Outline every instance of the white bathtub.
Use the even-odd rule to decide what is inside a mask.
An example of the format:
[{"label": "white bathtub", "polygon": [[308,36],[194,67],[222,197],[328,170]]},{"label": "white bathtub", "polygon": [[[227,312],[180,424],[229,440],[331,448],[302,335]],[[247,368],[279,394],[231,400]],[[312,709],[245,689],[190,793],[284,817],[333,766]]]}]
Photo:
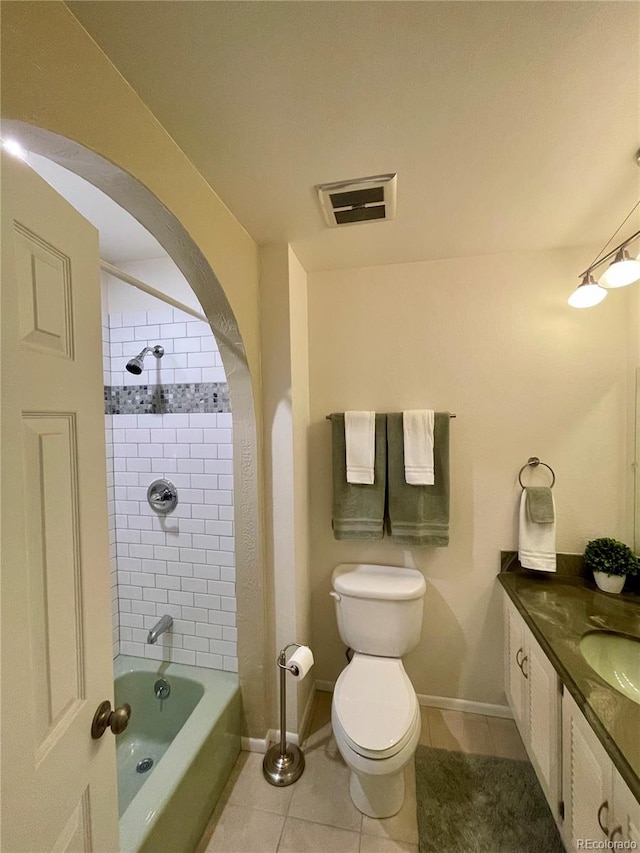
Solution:
[{"label": "white bathtub", "polygon": [[[240,750],[241,703],[237,674],[171,663],[166,663],[121,655],[114,662],[116,706],[126,702],[131,705],[131,718],[127,730],[117,738],[119,802],[120,806],[120,845],[122,853],[189,853],[194,850]],[[172,689],[167,699],[156,699],[154,684],[160,678],[165,679]],[[151,769],[142,773],[136,771],[137,764],[148,757],[154,761]]]}]

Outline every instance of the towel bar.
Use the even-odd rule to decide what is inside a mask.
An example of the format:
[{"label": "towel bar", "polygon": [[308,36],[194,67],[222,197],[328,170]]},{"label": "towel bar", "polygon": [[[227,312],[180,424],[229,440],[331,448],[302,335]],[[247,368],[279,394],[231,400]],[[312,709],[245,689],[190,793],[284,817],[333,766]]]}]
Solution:
[{"label": "towel bar", "polygon": [[[448,412],[449,418],[456,418],[456,414],[454,413],[449,413]],[[324,416],[326,420],[331,420],[331,415]]]},{"label": "towel bar", "polygon": [[546,467],[550,471],[552,476],[552,480],[550,488],[553,488],[556,480],[555,472],[553,470],[548,464],[543,462],[537,457],[530,457],[525,465],[523,465],[519,472],[518,477],[519,482],[523,490],[525,487],[522,481],[521,476],[524,470],[529,467],[536,467],[539,465]]}]

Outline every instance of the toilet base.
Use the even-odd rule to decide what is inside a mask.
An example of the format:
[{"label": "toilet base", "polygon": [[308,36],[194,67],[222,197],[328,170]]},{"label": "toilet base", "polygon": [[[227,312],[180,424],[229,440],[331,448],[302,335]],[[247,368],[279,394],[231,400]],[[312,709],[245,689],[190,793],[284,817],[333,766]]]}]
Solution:
[{"label": "toilet base", "polygon": [[364,774],[351,770],[350,781],[350,793],[352,801],[358,810],[370,817],[379,819],[390,817],[400,810],[404,801],[405,791],[404,770],[392,774],[374,775]]}]

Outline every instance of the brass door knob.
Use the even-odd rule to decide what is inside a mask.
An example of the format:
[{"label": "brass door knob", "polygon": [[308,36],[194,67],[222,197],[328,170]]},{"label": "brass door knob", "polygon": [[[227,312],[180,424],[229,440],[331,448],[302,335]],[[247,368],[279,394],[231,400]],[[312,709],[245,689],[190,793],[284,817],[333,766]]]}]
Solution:
[{"label": "brass door knob", "polygon": [[91,731],[91,736],[94,740],[100,738],[108,727],[116,735],[124,731],[127,727],[130,717],[131,711],[131,707],[126,703],[112,711],[110,702],[106,700],[99,705],[96,711],[92,722]]}]

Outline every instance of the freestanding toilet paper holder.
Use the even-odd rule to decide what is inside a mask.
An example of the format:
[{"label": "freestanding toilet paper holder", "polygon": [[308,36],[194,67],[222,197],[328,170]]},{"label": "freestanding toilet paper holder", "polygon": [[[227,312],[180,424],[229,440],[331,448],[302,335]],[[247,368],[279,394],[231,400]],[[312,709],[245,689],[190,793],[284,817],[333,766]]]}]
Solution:
[{"label": "freestanding toilet paper holder", "polygon": [[297,745],[286,743],[286,694],[285,673],[290,672],[296,676],[300,673],[296,664],[286,664],[286,653],[289,648],[295,647],[300,648],[303,644],[295,643],[290,643],[280,652],[277,662],[280,672],[280,741],[267,750],[263,762],[263,775],[270,784],[281,787],[287,786],[298,780],[304,771],[305,762],[303,753]]}]

